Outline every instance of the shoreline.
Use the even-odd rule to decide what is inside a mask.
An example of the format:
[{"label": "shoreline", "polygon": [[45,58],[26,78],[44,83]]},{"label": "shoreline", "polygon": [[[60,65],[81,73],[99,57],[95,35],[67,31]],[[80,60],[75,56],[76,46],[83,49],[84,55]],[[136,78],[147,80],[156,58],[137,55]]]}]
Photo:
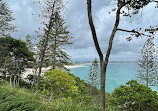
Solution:
[{"label": "shoreline", "polygon": [[73,65],[65,65],[66,68],[69,69],[82,67],[88,67],[83,64],[75,64]]}]

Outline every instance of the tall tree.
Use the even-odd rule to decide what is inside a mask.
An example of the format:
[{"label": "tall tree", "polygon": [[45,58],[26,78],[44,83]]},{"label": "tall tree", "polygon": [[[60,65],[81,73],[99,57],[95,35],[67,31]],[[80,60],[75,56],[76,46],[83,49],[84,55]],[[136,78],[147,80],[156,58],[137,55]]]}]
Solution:
[{"label": "tall tree", "polygon": [[147,39],[141,51],[140,58],[138,62],[138,77],[137,75],[138,80],[144,84],[144,82],[146,86],[149,87],[151,85],[155,85],[153,84],[157,82],[158,81],[154,78],[158,76],[157,74],[158,72],[158,57],[157,59],[158,53],[156,47],[154,43],[154,39],[155,38],[151,37]]},{"label": "tall tree", "polygon": [[32,42],[32,39],[30,35],[26,35],[25,42],[29,50],[30,51],[34,51],[34,46]]},{"label": "tall tree", "polygon": [[89,88],[90,92],[90,95],[92,95],[93,89],[93,87],[98,87],[99,83],[100,83],[100,79],[99,66],[98,60],[95,58],[94,61],[93,60],[91,67],[90,65],[90,70],[88,74],[87,80],[90,85],[90,90]]},{"label": "tall tree", "polygon": [[0,0],[0,36],[4,36],[5,35],[9,33],[7,32],[14,31],[15,27],[10,23],[14,20],[13,13],[8,6],[3,0]]},{"label": "tall tree", "polygon": [[49,37],[48,47],[47,49],[48,53],[46,54],[47,56],[47,58],[45,59],[49,60],[49,65],[51,65],[53,70],[56,68],[62,68],[67,69],[63,66],[66,64],[70,61],[70,57],[69,56],[65,51],[64,46],[67,45],[71,44],[71,42],[69,42],[72,37],[69,36],[69,31],[67,31],[67,26],[65,26],[65,21],[62,16],[57,13],[56,12],[55,18],[53,22],[53,24],[51,28],[51,31]]},{"label": "tall tree", "polygon": [[[106,75],[107,67],[110,55],[112,48],[114,38],[117,31],[120,31],[132,33],[131,35],[138,37],[143,35],[144,36],[146,34],[139,32],[143,29],[138,30],[138,29],[129,30],[125,29],[122,29],[118,27],[120,22],[120,15],[127,16],[131,17],[131,14],[137,14],[141,8],[145,7],[147,5],[151,2],[156,2],[158,1],[148,0],[117,0],[117,8],[112,11],[115,11],[116,9],[116,18],[114,26],[108,42],[109,42],[106,54],[104,59],[104,55],[100,47],[98,40],[96,31],[95,26],[93,22],[92,13],[92,0],[87,0],[87,5],[88,17],[89,23],[91,30],[94,43],[98,54],[100,59],[100,67],[101,77],[100,98],[100,107],[102,111],[105,109],[105,105],[106,101],[105,96],[105,85]],[[156,27],[156,30],[149,30],[152,28],[148,28],[150,29],[146,30],[148,33],[148,31],[152,33],[158,29]],[[130,40],[131,38],[131,37],[127,39]],[[129,12],[131,11],[132,13]]]},{"label": "tall tree", "polygon": [[42,11],[42,18],[44,18],[44,22],[43,22],[46,27],[44,29],[44,34],[42,38],[43,38],[43,42],[42,40],[41,44],[42,42],[41,46],[43,47],[40,48],[39,67],[38,77],[37,81],[36,90],[38,90],[40,86],[40,82],[41,70],[42,69],[45,57],[47,48],[48,46],[49,36],[51,35],[51,31],[53,24],[54,19],[56,14],[57,13],[61,14],[62,11],[64,7],[64,2],[61,0],[44,0],[44,4],[45,4]]}]

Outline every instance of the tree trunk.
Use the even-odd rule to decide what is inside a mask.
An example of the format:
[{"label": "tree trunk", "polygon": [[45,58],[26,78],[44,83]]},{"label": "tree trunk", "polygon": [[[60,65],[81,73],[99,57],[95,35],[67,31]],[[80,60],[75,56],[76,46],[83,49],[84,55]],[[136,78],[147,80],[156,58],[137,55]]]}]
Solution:
[{"label": "tree trunk", "polygon": [[99,43],[97,39],[97,36],[95,28],[92,17],[92,11],[91,0],[87,0],[87,5],[88,17],[89,23],[91,30],[94,43],[98,54],[100,59],[100,63],[101,77],[101,83],[100,92],[101,90],[100,95],[100,103],[101,101],[100,107],[101,111],[104,111],[105,109],[105,103],[106,105],[105,101],[106,103],[105,98],[105,88],[106,72],[108,63],[110,55],[112,48],[113,40],[115,36],[120,20],[120,10],[121,10],[123,6],[127,5],[129,2],[124,3],[126,4],[120,4],[120,5],[117,10],[116,15],[116,19],[114,27],[112,31],[112,33],[110,37],[109,42],[108,48],[106,53],[105,62],[103,59],[103,54],[100,48]]},{"label": "tree trunk", "polygon": [[16,75],[14,75],[13,86],[16,87]]},{"label": "tree trunk", "polygon": [[57,40],[57,37],[55,35],[55,39],[54,37],[55,40],[54,43],[54,47],[53,51],[54,49],[53,53],[54,51],[53,59],[54,63],[53,61],[53,71],[56,67],[56,48],[57,42],[56,44]]},{"label": "tree trunk", "polygon": [[104,111],[106,102],[105,91],[105,83],[106,75],[105,64],[104,60],[100,60],[100,64],[101,78],[100,91],[100,104],[101,102],[100,107],[101,111]]},{"label": "tree trunk", "polygon": [[11,73],[10,78],[10,85],[14,85],[12,83],[12,77],[13,75]]},{"label": "tree trunk", "polygon": [[43,62],[44,60],[47,47],[48,43],[49,35],[51,29],[53,17],[54,15],[54,10],[55,2],[57,1],[54,1],[53,7],[51,15],[49,22],[48,32],[47,30],[46,34],[46,38],[44,44],[43,50],[42,51],[40,63],[39,67],[39,71],[37,81],[36,91],[39,90],[40,86],[40,81],[41,71],[43,66]]},{"label": "tree trunk", "polygon": [[6,69],[4,69],[5,71],[3,71],[4,79],[5,80],[7,80],[6,74]]},{"label": "tree trunk", "polygon": [[19,87],[20,79],[20,75],[18,75],[17,80],[17,87]]},{"label": "tree trunk", "polygon": [[146,86],[148,87],[149,82],[148,84],[149,80],[148,76],[149,78],[149,76],[148,72],[149,74],[149,68],[148,63],[149,65],[148,61],[149,63],[148,57],[149,59],[148,51],[147,54],[147,64],[146,77]]}]

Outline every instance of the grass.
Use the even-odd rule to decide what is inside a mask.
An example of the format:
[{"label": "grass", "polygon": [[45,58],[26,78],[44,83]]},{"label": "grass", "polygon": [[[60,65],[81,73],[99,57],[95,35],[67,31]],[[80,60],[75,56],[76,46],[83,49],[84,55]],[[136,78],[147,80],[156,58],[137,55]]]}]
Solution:
[{"label": "grass", "polygon": [[32,93],[30,90],[19,88],[15,88],[11,87],[8,83],[4,83],[3,85],[1,82],[0,89],[0,111],[51,111],[55,109],[54,105],[47,100],[42,98],[45,98],[40,95]]},{"label": "grass", "polygon": [[92,103],[88,104],[83,101],[79,102],[75,102],[75,100],[59,99],[55,99],[51,100],[44,98],[46,97],[40,94],[34,93],[30,90],[22,88],[15,88],[9,85],[9,83],[4,82],[0,82],[0,111],[99,111],[99,108],[97,104]]}]

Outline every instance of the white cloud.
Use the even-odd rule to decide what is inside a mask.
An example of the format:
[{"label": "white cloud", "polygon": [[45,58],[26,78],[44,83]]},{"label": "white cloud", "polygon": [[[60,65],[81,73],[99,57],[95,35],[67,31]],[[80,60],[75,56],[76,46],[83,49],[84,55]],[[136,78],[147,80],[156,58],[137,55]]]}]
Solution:
[{"label": "white cloud", "polygon": [[[67,10],[66,11],[66,15],[67,25],[69,25],[69,28],[70,34],[75,38],[71,40],[74,44],[68,47],[68,52],[71,56],[73,60],[77,61],[82,60],[87,61],[92,60],[96,57],[98,56],[94,46],[92,36],[88,22],[86,0],[67,0],[68,2]],[[31,3],[35,0],[5,0],[9,5],[13,11],[17,20],[13,23],[20,28],[17,29],[20,30],[12,35],[18,37],[23,37],[27,34],[31,35],[36,36],[34,32],[36,30],[37,30],[40,25],[40,19],[38,19],[37,15],[39,12],[39,7]],[[111,11],[112,7],[116,7],[113,5],[108,6],[105,4],[112,4],[116,2],[116,0],[114,1],[108,0],[104,1],[104,0],[98,2],[97,0],[93,0],[93,16],[97,32],[100,45],[104,53],[105,53],[107,48],[109,36],[110,36],[114,24],[115,18],[115,13],[113,13],[109,15],[108,12]],[[137,60],[138,56],[138,53],[143,45],[146,38],[141,38],[137,39],[135,38],[131,41],[130,42],[126,41],[126,39],[129,35],[128,33],[118,32],[117,33],[115,37],[112,52],[110,58],[110,60]],[[143,15],[141,18],[141,12],[137,15],[135,15],[131,18],[121,17],[120,26],[118,27],[123,28],[125,28],[130,30],[137,27],[146,27],[150,25],[157,25],[158,23],[157,18],[158,14],[158,10],[154,8],[155,4],[153,2],[143,9],[142,14]],[[130,22],[131,21],[134,23],[130,24]]]}]

